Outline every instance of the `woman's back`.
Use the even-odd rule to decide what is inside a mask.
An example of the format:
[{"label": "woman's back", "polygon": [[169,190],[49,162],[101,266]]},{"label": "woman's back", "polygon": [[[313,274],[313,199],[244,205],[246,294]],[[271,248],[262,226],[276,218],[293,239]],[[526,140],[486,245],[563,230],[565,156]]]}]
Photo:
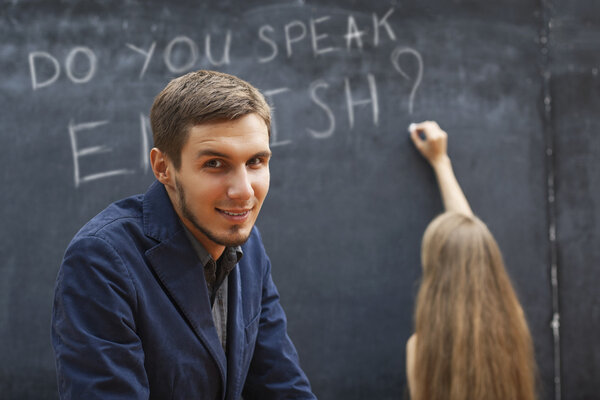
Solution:
[{"label": "woman's back", "polygon": [[423,275],[415,307],[415,334],[407,342],[407,373],[412,400],[508,400],[532,400],[536,398],[535,390],[536,372],[531,336],[521,307],[504,266],[498,245],[484,223],[475,217],[454,175],[447,151],[447,134],[433,121],[410,126],[411,137],[416,147],[432,166],[437,179],[446,212],[432,221],[424,234],[421,252]]},{"label": "woman's back", "polygon": [[424,399],[432,400],[439,399],[535,399],[535,368],[531,338],[522,310],[503,265],[501,254],[493,237],[483,222],[475,217],[457,213],[447,212],[434,220],[424,234],[422,251],[423,275],[415,312],[415,326],[418,337],[414,346],[414,387],[413,400]]}]

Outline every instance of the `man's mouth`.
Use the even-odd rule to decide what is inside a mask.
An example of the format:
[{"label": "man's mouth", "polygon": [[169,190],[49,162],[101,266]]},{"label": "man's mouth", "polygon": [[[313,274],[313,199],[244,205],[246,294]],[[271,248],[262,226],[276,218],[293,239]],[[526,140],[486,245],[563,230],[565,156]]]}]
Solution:
[{"label": "man's mouth", "polygon": [[249,214],[251,210],[235,211],[230,211],[219,209],[218,209],[220,212],[226,215],[234,217],[243,217]]}]

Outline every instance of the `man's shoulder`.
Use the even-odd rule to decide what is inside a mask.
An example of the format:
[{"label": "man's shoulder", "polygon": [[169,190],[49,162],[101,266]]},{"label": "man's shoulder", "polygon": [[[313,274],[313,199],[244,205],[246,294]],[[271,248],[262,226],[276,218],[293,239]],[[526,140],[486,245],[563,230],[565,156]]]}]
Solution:
[{"label": "man's shoulder", "polygon": [[126,227],[138,226],[141,228],[143,216],[143,194],[139,194],[119,200],[111,204],[91,219],[79,230],[74,239],[84,237],[109,235],[113,232],[117,232],[122,230]]}]

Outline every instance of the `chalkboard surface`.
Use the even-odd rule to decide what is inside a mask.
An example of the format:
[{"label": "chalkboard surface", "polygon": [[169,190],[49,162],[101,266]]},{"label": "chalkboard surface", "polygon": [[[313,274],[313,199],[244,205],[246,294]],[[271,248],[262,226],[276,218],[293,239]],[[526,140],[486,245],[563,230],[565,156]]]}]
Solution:
[{"label": "chalkboard surface", "polygon": [[560,291],[563,379],[563,391],[565,398],[594,399],[600,397],[600,342],[598,333],[600,329],[600,214],[600,208],[600,120],[598,116],[600,108],[600,3],[591,1],[570,3],[565,2],[556,7],[551,39],[553,44],[552,87],[554,102],[553,127],[555,131],[557,152],[556,156],[557,196],[558,212],[557,216],[560,275]]},{"label": "chalkboard surface", "polygon": [[[499,243],[531,327],[540,373],[541,398],[589,399],[599,396],[600,340],[598,223],[600,178],[597,110],[600,105],[600,5],[576,0],[560,6],[538,1],[306,1],[16,1],[1,4],[0,40],[0,142],[3,154],[0,248],[3,262],[0,266],[0,397],[10,399],[55,399],[57,395],[53,354],[49,336],[53,285],[65,247],[78,229],[110,202],[145,190],[153,180],[147,157],[152,144],[148,113],[154,97],[172,77],[204,67],[238,75],[261,89],[274,107],[272,179],[270,192],[258,222],[289,320],[289,331],[317,396],[323,399],[399,399],[405,394],[404,344],[412,332],[412,310],[420,272],[419,255],[420,238],[428,222],[442,209],[432,172],[410,143],[406,129],[410,122],[435,118],[450,135],[450,158],[475,212],[488,224]],[[559,315],[560,329],[552,331],[551,321]]]}]

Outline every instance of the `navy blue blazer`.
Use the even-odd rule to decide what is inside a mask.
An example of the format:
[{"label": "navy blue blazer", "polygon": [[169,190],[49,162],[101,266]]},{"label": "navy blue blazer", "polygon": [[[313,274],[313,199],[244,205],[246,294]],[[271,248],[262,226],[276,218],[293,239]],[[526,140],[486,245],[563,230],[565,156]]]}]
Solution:
[{"label": "navy blue blazer", "polygon": [[78,232],[68,247],[57,277],[52,319],[52,342],[55,352],[60,399],[227,399],[314,399],[308,380],[300,367],[296,351],[286,332],[286,318],[270,273],[271,267],[256,227],[243,247],[244,255],[228,279],[228,305],[227,352],[223,350],[214,325],[202,266],[174,210],[163,185],[155,181],[146,194],[128,198],[113,204],[96,216]]}]

